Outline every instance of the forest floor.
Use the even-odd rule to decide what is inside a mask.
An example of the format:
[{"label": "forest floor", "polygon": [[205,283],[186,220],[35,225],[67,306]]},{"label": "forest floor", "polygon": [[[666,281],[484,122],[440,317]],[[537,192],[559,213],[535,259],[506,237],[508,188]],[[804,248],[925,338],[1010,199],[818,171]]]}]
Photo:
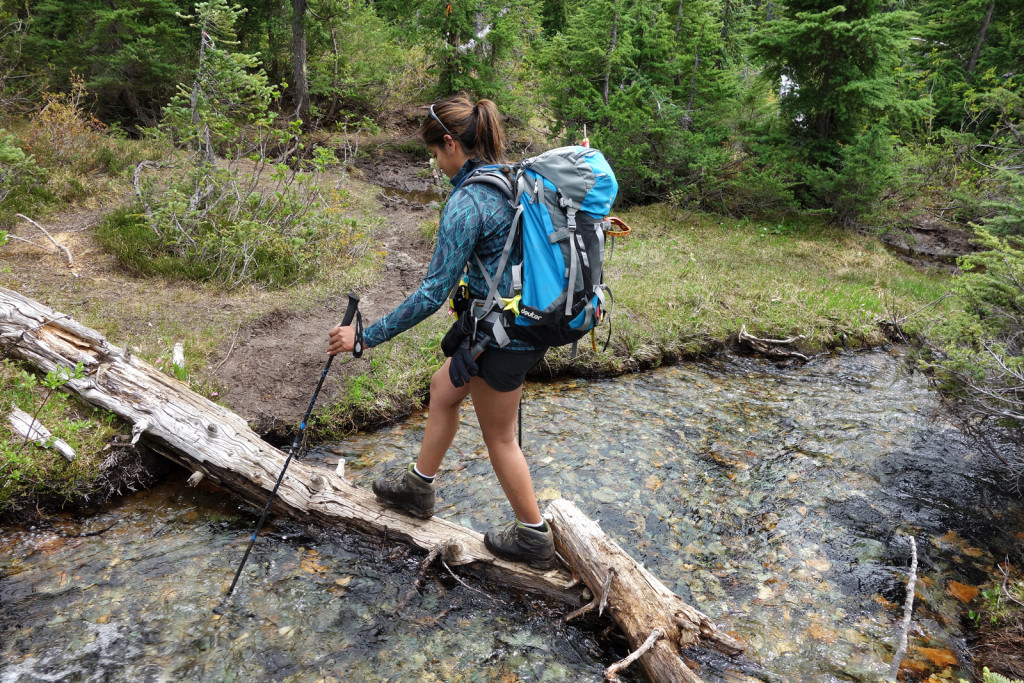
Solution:
[{"label": "forest floor", "polygon": [[[0,265],[0,283],[100,329],[115,344],[137,346],[166,351],[168,359],[176,328],[185,339],[187,326],[213,328],[216,348],[208,353],[205,367],[193,369],[192,379],[264,432],[297,424],[305,409],[314,385],[324,365],[327,331],[338,323],[345,308],[347,290],[334,292],[315,286],[293,298],[255,289],[229,293],[190,283],[172,283],[132,275],[98,245],[94,232],[110,202],[127,201],[127,197],[107,199],[107,206],[78,209],[55,215],[42,223],[51,236],[73,255],[71,268],[62,254],[13,241],[6,247]],[[427,163],[406,153],[390,152],[386,157],[371,157],[358,165],[354,182],[376,203],[372,208],[382,219],[374,236],[385,275],[359,283],[363,319],[371,322],[389,311],[417,288],[431,258],[434,244],[420,226],[438,215],[427,203],[430,196],[442,197],[429,177],[423,177]],[[363,371],[357,364],[336,363],[328,379],[325,396],[337,391],[347,375]],[[25,221],[11,233],[49,247],[37,229]],[[167,340],[147,339],[150,332]]]}]

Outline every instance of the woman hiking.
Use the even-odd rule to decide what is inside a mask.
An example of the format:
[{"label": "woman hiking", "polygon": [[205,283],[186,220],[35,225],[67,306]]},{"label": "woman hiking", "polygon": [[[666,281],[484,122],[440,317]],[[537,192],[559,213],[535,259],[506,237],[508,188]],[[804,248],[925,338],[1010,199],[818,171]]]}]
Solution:
[{"label": "woman hiking", "polygon": [[[434,514],[435,477],[459,427],[461,403],[471,395],[493,469],[517,519],[504,530],[492,529],[485,534],[485,545],[496,556],[546,570],[556,564],[552,533],[540,513],[526,460],[515,437],[515,422],[526,372],[545,355],[546,347],[536,348],[514,340],[502,349],[491,343],[475,360],[469,348],[479,342],[457,322],[441,344],[448,359],[431,378],[428,420],[417,461],[391,470],[374,481],[371,489],[383,503],[427,520]],[[377,346],[422,321],[438,310],[458,284],[467,263],[470,298],[482,298],[501,257],[515,211],[499,188],[483,183],[461,184],[479,165],[504,163],[504,130],[495,103],[485,99],[474,104],[462,97],[431,105],[419,135],[454,188],[440,219],[436,248],[422,284],[402,304],[364,331],[364,347]],[[328,355],[351,351],[355,341],[355,328],[338,326],[329,331]],[[505,268],[499,283],[499,292],[506,297],[512,288],[510,268]],[[510,262],[522,261],[515,247]]]}]

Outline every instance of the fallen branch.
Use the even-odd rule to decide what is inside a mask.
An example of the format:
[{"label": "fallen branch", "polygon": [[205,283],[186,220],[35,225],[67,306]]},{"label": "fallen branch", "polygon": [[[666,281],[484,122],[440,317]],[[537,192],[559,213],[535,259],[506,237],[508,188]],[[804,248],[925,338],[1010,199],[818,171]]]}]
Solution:
[{"label": "fallen branch", "polygon": [[396,607],[394,611],[396,614],[402,611],[411,600],[423,587],[427,570],[438,558],[449,541],[444,541],[432,548],[424,560],[420,564],[417,577],[412,587],[407,593],[403,599]]},{"label": "fallen branch", "polygon": [[903,658],[906,652],[908,643],[908,636],[912,614],[918,561],[915,540],[912,535],[909,539],[911,548],[912,558],[904,605],[903,618],[898,641],[898,646],[890,667],[889,679],[895,681]]},{"label": "fallen branch", "polygon": [[628,667],[652,648],[657,640],[662,636],[662,632],[658,629],[654,629],[642,645],[627,657],[609,666],[605,671],[604,676],[605,680],[612,681],[618,681],[617,673]]},{"label": "fallen branch", "polygon": [[[62,250],[68,262],[68,268],[73,267],[73,259],[69,250],[55,240],[45,228],[38,223],[24,215],[19,213],[16,216],[28,222],[40,230],[50,241],[56,248],[58,253]],[[35,244],[27,240],[20,240],[33,244]]]},{"label": "fallen branch", "polygon": [[808,361],[808,357],[794,350],[783,350],[776,347],[790,345],[805,338],[802,334],[790,338],[778,340],[774,339],[765,339],[754,337],[747,332],[745,325],[743,325],[738,335],[738,341],[742,344],[746,345],[755,351],[764,355],[774,358],[797,358],[804,361]]},{"label": "fallen branch", "polygon": [[16,407],[13,407],[8,418],[9,423],[16,433],[20,435],[26,442],[31,441],[44,448],[51,447],[58,451],[69,462],[73,461],[76,456],[75,450],[63,440],[52,436],[51,432],[39,423],[37,419]]}]

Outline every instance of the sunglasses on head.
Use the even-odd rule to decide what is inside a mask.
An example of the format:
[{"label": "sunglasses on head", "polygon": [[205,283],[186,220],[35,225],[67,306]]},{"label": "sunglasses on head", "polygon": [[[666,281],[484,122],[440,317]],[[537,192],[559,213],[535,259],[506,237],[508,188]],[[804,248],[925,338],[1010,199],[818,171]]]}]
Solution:
[{"label": "sunglasses on head", "polygon": [[430,104],[429,113],[432,118],[441,126],[445,133],[452,137],[453,141],[457,137],[450,131],[436,114],[434,111],[434,105]]}]

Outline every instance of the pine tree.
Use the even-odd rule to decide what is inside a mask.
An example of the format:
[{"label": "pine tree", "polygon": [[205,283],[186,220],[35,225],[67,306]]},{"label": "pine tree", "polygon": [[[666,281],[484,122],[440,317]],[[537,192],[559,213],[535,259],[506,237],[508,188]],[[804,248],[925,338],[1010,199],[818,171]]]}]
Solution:
[{"label": "pine tree", "polygon": [[25,41],[23,56],[35,69],[49,71],[51,75],[50,87],[59,90],[67,88],[73,70],[85,77],[85,87],[98,99],[98,114],[108,120],[118,120],[131,125],[156,123],[160,109],[174,92],[173,84],[179,81],[192,62],[192,56],[187,52],[186,23],[179,17],[186,4],[172,0],[83,0],[73,3],[44,0],[33,5],[30,29]]},{"label": "pine tree", "polygon": [[892,11],[877,0],[849,0],[844,6],[821,0],[794,0],[787,5],[783,15],[765,24],[754,42],[755,52],[764,62],[766,75],[779,85],[782,114],[791,124],[795,136],[809,147],[809,160],[816,164],[835,163],[838,146],[850,143],[870,124],[881,120],[906,106],[899,94],[894,74],[910,37],[908,25],[913,15],[905,11]]},{"label": "pine tree", "polygon": [[[1024,81],[1020,76],[1024,51],[1024,8],[1017,3],[996,2],[992,0],[924,0],[916,6],[922,17],[920,39],[916,41],[916,65],[922,72],[921,89],[933,99],[935,107],[934,129],[944,126],[957,129],[971,125],[970,116],[965,121],[964,100],[967,93],[1006,87],[1021,94]],[[994,124],[993,120],[979,122],[984,126]]]}]

